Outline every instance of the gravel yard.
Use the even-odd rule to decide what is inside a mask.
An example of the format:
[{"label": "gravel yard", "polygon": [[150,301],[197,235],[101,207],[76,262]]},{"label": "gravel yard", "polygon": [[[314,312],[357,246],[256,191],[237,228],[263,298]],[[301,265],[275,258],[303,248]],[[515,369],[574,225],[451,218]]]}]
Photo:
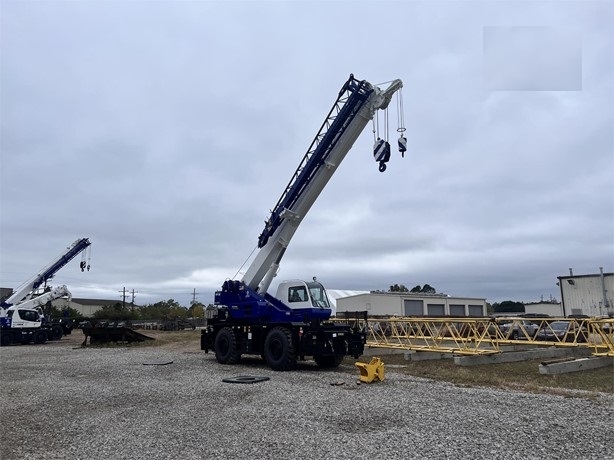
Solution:
[{"label": "gravel yard", "polygon": [[[197,344],[151,347],[137,346],[101,348],[79,348],[83,336],[77,331],[56,344],[1,347],[2,423],[1,459],[214,459],[354,459],[358,458],[405,459],[614,459],[613,421],[614,395],[572,397],[464,387],[404,375],[386,367],[385,381],[358,385],[358,370],[345,364],[335,371],[321,371],[311,362],[304,363],[296,372],[274,373],[256,358],[236,366],[219,366],[213,355],[198,351]],[[240,375],[268,376],[270,380],[252,384],[223,383],[221,379]],[[143,363],[169,362],[173,364],[147,366]]]}]

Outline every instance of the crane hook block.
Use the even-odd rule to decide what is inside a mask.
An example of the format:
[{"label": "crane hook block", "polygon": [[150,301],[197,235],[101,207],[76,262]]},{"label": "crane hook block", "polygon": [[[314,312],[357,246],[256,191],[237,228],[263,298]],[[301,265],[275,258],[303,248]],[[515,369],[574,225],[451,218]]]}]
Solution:
[{"label": "crane hook block", "polygon": [[401,154],[403,158],[405,153],[407,149],[407,139],[401,134],[400,139],[399,137],[398,144],[399,151]]},{"label": "crane hook block", "polygon": [[379,162],[379,171],[383,173],[386,169],[386,164],[390,159],[391,154],[390,151],[390,144],[386,141],[380,138],[378,138],[374,146],[374,157],[377,162]]}]

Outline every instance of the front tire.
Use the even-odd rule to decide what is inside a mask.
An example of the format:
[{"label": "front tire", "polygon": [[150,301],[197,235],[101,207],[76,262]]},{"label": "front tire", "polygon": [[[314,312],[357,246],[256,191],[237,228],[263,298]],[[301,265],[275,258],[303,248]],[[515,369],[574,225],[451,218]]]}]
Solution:
[{"label": "front tire", "polygon": [[13,338],[11,333],[7,331],[3,331],[0,335],[0,345],[3,346],[9,346],[13,343]]},{"label": "front tire", "polygon": [[264,349],[264,356],[267,363],[274,371],[283,371],[292,370],[296,365],[297,359],[296,352],[292,338],[291,331],[286,328],[280,327],[276,327],[270,331],[265,340]]},{"label": "front tire", "polygon": [[220,329],[216,336],[214,346],[216,359],[221,364],[235,364],[239,362],[241,355],[239,350],[237,337],[233,329],[229,327],[225,327]]}]

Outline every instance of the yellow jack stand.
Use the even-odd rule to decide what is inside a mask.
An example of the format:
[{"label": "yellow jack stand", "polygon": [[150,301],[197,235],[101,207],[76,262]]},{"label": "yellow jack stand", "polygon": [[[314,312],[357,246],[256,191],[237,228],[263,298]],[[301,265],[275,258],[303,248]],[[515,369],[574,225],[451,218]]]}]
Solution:
[{"label": "yellow jack stand", "polygon": [[369,383],[373,382],[375,380],[383,381],[385,376],[385,371],[384,364],[379,357],[374,357],[368,364],[366,363],[356,362],[355,365],[359,370],[361,374],[359,378],[360,382]]}]

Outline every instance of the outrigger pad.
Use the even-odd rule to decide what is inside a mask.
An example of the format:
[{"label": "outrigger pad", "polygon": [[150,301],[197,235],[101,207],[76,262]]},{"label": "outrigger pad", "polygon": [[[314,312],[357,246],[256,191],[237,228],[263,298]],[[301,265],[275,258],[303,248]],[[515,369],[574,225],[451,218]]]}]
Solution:
[{"label": "outrigger pad", "polygon": [[242,376],[238,376],[230,378],[225,378],[221,381],[227,383],[232,383],[251,384],[269,380],[271,378],[264,376],[252,376],[244,375]]},{"label": "outrigger pad", "polygon": [[355,366],[359,369],[360,373],[359,381],[361,382],[370,383],[374,381],[383,381],[385,376],[385,371],[384,364],[379,357],[373,357],[369,363],[356,362]]}]

